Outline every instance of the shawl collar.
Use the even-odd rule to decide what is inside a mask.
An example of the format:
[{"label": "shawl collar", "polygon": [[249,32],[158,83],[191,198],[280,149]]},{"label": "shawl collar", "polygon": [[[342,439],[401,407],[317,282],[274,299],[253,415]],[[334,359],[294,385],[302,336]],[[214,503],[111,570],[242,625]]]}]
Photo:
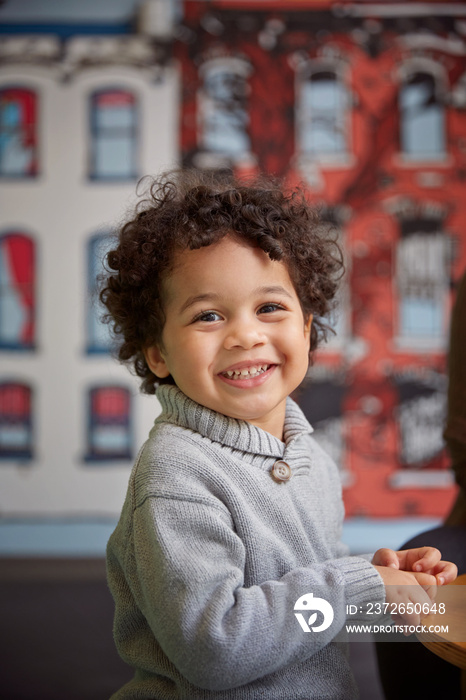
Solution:
[{"label": "shawl collar", "polygon": [[162,407],[162,414],[156,419],[156,423],[171,423],[184,428],[190,429],[211,440],[241,451],[259,455],[274,457],[283,457],[285,450],[301,435],[310,434],[313,430],[301,410],[291,398],[287,398],[284,432],[284,442],[264,430],[245,421],[226,416],[203,406],[190,399],[178,387],[171,385],[162,385],[158,387],[156,395]]}]

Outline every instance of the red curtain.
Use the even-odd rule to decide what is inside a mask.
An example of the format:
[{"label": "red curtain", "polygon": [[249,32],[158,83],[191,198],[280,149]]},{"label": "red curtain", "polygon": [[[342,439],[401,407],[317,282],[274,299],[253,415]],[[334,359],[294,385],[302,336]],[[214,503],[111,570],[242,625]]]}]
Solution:
[{"label": "red curtain", "polygon": [[0,417],[8,419],[17,419],[24,420],[29,418],[31,407],[31,390],[25,385],[13,384],[5,384],[0,386]]},{"label": "red curtain", "polygon": [[92,391],[92,413],[94,418],[99,419],[108,420],[115,419],[124,420],[128,418],[129,410],[129,394],[126,389],[115,387],[101,387]]},{"label": "red curtain", "polygon": [[33,344],[35,332],[35,276],[34,243],[29,237],[21,234],[14,234],[6,236],[4,240],[4,248],[15,291],[19,294],[21,301],[27,312],[27,320],[23,327],[20,339],[21,343],[29,345]]}]

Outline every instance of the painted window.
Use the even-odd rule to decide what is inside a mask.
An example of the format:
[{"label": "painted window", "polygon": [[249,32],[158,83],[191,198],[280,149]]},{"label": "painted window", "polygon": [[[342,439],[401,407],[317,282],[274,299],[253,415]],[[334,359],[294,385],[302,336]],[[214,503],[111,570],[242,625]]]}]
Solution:
[{"label": "painted window", "polygon": [[347,249],[345,232],[343,228],[344,214],[341,208],[321,205],[320,213],[321,221],[337,244],[342,252],[345,263],[345,275],[339,280],[335,300],[335,304],[328,316],[319,318],[330,329],[327,334],[326,342],[321,344],[320,350],[333,352],[338,351],[346,347],[350,336],[351,321],[350,292],[349,286],[351,258]]},{"label": "painted window", "polygon": [[99,289],[99,277],[104,271],[104,262],[106,254],[111,248],[113,242],[113,238],[111,234],[98,234],[91,237],[88,246],[88,286],[87,309],[87,353],[103,353],[110,352],[113,346],[111,337],[110,326],[102,321],[101,317],[105,310],[101,304],[98,297]]},{"label": "painted window", "polygon": [[347,133],[348,91],[337,72],[333,70],[314,70],[310,71],[302,70],[299,88],[298,117],[298,132],[297,137],[300,154],[319,158],[330,159],[347,154]]},{"label": "painted window", "polygon": [[36,176],[38,171],[37,156],[37,97],[33,91],[14,87],[0,90],[0,177],[28,178]]},{"label": "painted window", "polygon": [[200,133],[201,147],[205,150],[226,156],[233,159],[238,158],[250,151],[250,141],[248,133],[249,117],[247,109],[248,81],[249,67],[245,62],[238,59],[211,60],[203,65],[201,71],[203,85],[200,95],[199,111],[200,115]]},{"label": "painted window", "polygon": [[13,458],[32,459],[32,423],[31,408],[32,392],[30,387],[19,383],[9,382],[2,382],[0,386],[0,458],[9,459]]},{"label": "painted window", "polygon": [[418,160],[428,160],[443,157],[445,153],[445,119],[444,108],[439,99],[437,86],[433,75],[426,72],[417,72],[409,75],[402,86],[400,93],[400,106],[401,150],[405,156]]},{"label": "painted window", "polygon": [[91,153],[91,177],[97,179],[113,180],[130,179],[137,177],[137,108],[135,95],[125,90],[113,89],[99,91],[92,94],[91,99],[91,130],[92,134]]},{"label": "painted window", "polygon": [[0,349],[25,350],[34,348],[35,342],[35,243],[29,236],[21,233],[12,232],[0,236]]},{"label": "painted window", "polygon": [[342,481],[346,486],[347,476],[344,468],[346,453],[346,446],[344,434],[344,420],[343,403],[345,395],[345,388],[337,378],[328,380],[320,380],[313,377],[311,368],[310,372],[312,388],[308,389],[304,388],[299,397],[299,404],[314,430],[313,436],[319,444],[330,456],[340,468]]},{"label": "painted window", "polygon": [[442,434],[446,409],[446,400],[445,393],[420,386],[416,391],[412,391],[412,396],[402,397],[397,412],[397,420],[400,439],[400,461],[402,467],[415,469],[424,468],[435,468],[441,466],[441,459],[444,449],[444,443]]},{"label": "painted window", "polygon": [[328,319],[324,319],[328,324],[333,329],[334,333],[329,332],[326,345],[321,346],[324,348],[328,346],[328,350],[339,349],[346,345],[351,334],[351,298],[349,285],[350,273],[351,257],[348,252],[346,242],[346,235],[342,227],[341,218],[330,208],[322,210],[322,220],[328,224],[333,230],[338,232],[336,241],[342,252],[345,263],[345,273],[339,282],[336,298],[335,307]]},{"label": "painted window", "polygon": [[130,459],[132,455],[131,417],[130,413],[131,403],[131,397],[128,389],[118,386],[102,386],[93,388],[89,391],[88,422],[88,443],[86,461],[101,460]]},{"label": "painted window", "polygon": [[435,340],[444,336],[447,298],[449,287],[448,262],[448,239],[440,229],[440,223],[435,220],[418,220],[402,224],[402,236],[397,248],[397,279],[399,298],[399,333],[402,338],[413,340]]}]

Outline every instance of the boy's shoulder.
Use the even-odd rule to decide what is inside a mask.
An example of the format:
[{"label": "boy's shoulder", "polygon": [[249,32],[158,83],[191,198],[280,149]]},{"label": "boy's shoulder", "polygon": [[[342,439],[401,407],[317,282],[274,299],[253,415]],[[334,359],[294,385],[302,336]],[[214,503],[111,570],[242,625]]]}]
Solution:
[{"label": "boy's shoulder", "polygon": [[192,430],[167,422],[156,422],[140,452],[131,477],[136,504],[149,496],[183,498],[196,498],[210,500],[210,481],[216,465],[215,453],[222,447],[219,445],[213,448],[210,440]]}]

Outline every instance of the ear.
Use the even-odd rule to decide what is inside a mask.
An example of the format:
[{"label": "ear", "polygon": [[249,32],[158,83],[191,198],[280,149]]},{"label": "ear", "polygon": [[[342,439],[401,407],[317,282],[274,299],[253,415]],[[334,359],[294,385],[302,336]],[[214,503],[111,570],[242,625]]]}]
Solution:
[{"label": "ear", "polygon": [[168,377],[171,374],[159,348],[155,345],[145,348],[144,353],[145,359],[151,371],[160,379]]},{"label": "ear", "polygon": [[305,320],[304,329],[305,335],[311,334],[310,333],[311,329],[313,320],[313,316],[311,313],[306,321]]}]

